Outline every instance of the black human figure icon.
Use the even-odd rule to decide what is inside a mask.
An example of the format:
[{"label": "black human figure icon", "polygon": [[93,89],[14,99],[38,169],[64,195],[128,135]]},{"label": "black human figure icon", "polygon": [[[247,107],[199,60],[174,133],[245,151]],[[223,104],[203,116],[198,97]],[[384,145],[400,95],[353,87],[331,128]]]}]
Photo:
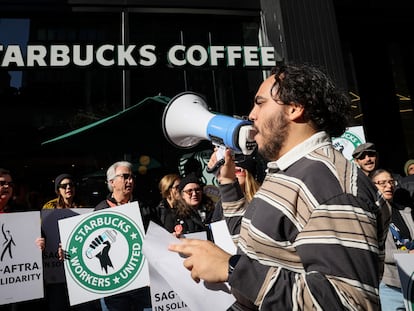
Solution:
[{"label": "black human figure icon", "polygon": [[2,233],[5,241],[3,243],[3,249],[1,254],[0,261],[3,261],[4,255],[5,257],[6,252],[8,252],[11,259],[13,258],[12,253],[12,245],[16,246],[16,245],[10,232],[10,230],[5,230],[4,226],[4,222],[2,225]]}]

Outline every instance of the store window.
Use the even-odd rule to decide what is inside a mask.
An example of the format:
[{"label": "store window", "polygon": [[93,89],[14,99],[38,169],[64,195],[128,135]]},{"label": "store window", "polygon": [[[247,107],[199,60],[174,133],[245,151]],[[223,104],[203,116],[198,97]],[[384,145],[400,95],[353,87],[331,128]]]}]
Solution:
[{"label": "store window", "polygon": [[[162,150],[161,136],[151,140],[149,133],[163,133],[159,128],[162,109],[162,102],[154,101],[119,126],[110,124],[113,130],[110,138],[108,128],[102,131],[95,130],[90,138],[82,132],[81,139],[76,140],[70,134],[117,114],[149,98],[159,96],[169,99],[183,91],[194,91],[205,97],[212,111],[232,115],[247,115],[251,108],[254,94],[262,78],[262,66],[246,66],[244,58],[236,57],[231,65],[226,57],[218,59],[214,66],[209,58],[203,65],[185,64],[179,67],[168,58],[168,51],[175,45],[199,47],[208,52],[211,46],[237,47],[242,46],[258,46],[259,16],[185,14],[152,14],[117,12],[61,12],[54,14],[31,13],[29,18],[14,18],[0,19],[0,29],[13,29],[9,33],[1,32],[0,41],[0,61],[4,61],[6,53],[11,64],[0,67],[0,103],[4,126],[8,130],[0,132],[0,139],[9,148],[0,150],[0,160],[5,167],[24,171],[21,175],[36,176],[37,183],[44,178],[50,180],[57,172],[70,171],[80,177],[100,171],[110,163],[121,158],[138,159],[144,151],[161,149],[160,156],[156,158],[160,164],[173,163],[173,153]],[[109,64],[108,60],[118,56],[122,53],[124,63]],[[44,147],[43,142],[51,140],[60,142],[54,147],[52,143]],[[114,50],[107,48],[99,55],[98,48],[112,46]],[[67,65],[64,58],[67,49],[70,56]],[[195,63],[200,56],[196,50],[193,55]],[[18,46],[19,50],[7,50],[11,45]],[[27,53],[31,53],[32,61],[27,60]],[[177,62],[183,60],[177,51]],[[94,61],[86,64],[91,54]],[[17,57],[19,51],[24,62]],[[116,50],[120,44],[124,50]],[[141,125],[138,131],[134,125]],[[152,64],[153,56],[157,61]]]}]

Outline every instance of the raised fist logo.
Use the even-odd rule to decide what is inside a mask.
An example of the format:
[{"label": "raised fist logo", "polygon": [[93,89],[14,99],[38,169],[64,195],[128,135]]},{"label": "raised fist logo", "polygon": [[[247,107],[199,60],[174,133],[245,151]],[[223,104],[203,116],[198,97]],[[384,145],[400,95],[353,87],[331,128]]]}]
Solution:
[{"label": "raised fist logo", "polygon": [[86,251],[86,257],[90,259],[95,257],[99,259],[102,270],[103,268],[107,274],[108,272],[108,266],[113,267],[111,260],[109,256],[109,251],[111,247],[111,243],[114,243],[116,240],[116,236],[117,232],[114,230],[107,230],[95,238],[94,238]]}]

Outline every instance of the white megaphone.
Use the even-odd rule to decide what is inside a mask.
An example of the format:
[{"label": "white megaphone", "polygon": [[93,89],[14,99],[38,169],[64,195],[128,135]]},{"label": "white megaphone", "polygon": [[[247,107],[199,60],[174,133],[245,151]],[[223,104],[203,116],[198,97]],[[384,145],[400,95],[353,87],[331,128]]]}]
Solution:
[{"label": "white megaphone", "polygon": [[[183,92],[172,98],[166,107],[163,114],[162,123],[163,131],[166,138],[171,144],[180,148],[191,148],[197,145],[203,140],[209,140],[216,146],[222,149],[229,148],[235,153],[249,155],[255,151],[257,145],[254,139],[255,132],[251,121],[242,118],[238,118],[212,113],[208,111],[208,107],[204,99],[198,94],[191,92]],[[224,150],[221,155],[224,156]]]}]

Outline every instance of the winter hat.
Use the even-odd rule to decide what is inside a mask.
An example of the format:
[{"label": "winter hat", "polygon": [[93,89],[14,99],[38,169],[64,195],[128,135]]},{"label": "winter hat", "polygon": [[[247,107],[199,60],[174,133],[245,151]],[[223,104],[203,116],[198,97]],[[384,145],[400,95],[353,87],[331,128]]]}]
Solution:
[{"label": "winter hat", "polygon": [[406,175],[407,177],[408,175],[408,169],[413,163],[414,165],[414,159],[410,159],[405,163],[404,168],[404,172]]},{"label": "winter hat", "polygon": [[63,173],[65,174],[62,174],[58,175],[55,179],[55,192],[59,191],[58,190],[59,185],[61,184],[62,180],[68,178],[66,179],[70,179],[73,180],[73,176],[69,174]]},{"label": "winter hat", "polygon": [[373,143],[367,142],[368,143],[361,144],[355,148],[355,149],[352,154],[352,157],[357,159],[365,152],[377,152],[376,149],[375,145]]},{"label": "winter hat", "polygon": [[193,172],[182,178],[178,186],[179,191],[182,191],[187,184],[192,183],[196,183],[200,185],[201,183],[199,179],[194,172]]},{"label": "winter hat", "polygon": [[247,170],[248,172],[254,176],[256,175],[257,169],[257,162],[255,158],[250,156],[241,156],[240,158],[236,157],[235,161],[235,165],[242,168]]}]

